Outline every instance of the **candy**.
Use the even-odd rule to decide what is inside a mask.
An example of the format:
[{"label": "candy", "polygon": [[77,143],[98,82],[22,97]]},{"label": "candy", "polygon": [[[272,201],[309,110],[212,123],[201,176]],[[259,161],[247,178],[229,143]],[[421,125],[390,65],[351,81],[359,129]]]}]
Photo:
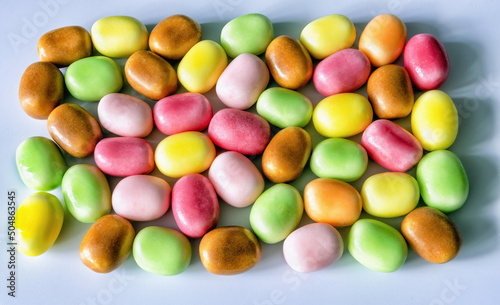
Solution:
[{"label": "candy", "polygon": [[269,142],[270,136],[270,125],[265,119],[256,114],[236,109],[222,109],[213,116],[208,128],[208,134],[214,143],[223,149],[236,151],[246,155],[254,155],[262,153]]},{"label": "candy", "polygon": [[137,264],[144,270],[153,273],[165,276],[177,275],[186,270],[190,263],[192,251],[190,241],[181,233],[172,229],[155,226],[150,226],[141,230],[134,239],[133,248],[133,256]]},{"label": "candy", "polygon": [[459,158],[453,152],[445,150],[438,150],[426,154],[419,163],[417,167],[416,177],[420,188],[422,199],[427,205],[446,213],[454,211],[460,208],[465,202],[468,196],[469,190],[469,183],[467,174]]},{"label": "candy", "polygon": [[330,96],[320,101],[314,110],[312,118],[314,126],[317,132],[326,137],[348,137],[353,136],[361,132],[372,122],[373,116],[373,110],[368,100],[362,95],[354,93],[343,93]]},{"label": "candy", "polygon": [[197,43],[202,39],[202,28],[196,21],[187,16],[178,14],[167,17],[156,25],[151,32],[149,38],[149,46],[152,51],[167,59],[176,60],[180,59]]},{"label": "candy", "polygon": [[95,161],[97,166],[105,173],[112,176],[123,177],[134,175],[147,174],[151,172],[154,168],[154,154],[151,145],[144,139],[132,137],[114,137],[101,140],[96,146],[94,156]]},{"label": "candy", "polygon": [[309,158],[312,147],[312,140],[309,134],[303,129],[299,127],[288,127],[279,131],[272,139],[264,151],[262,157],[262,166],[263,174],[271,181],[275,183],[289,182],[298,178],[301,174]]},{"label": "candy", "polygon": [[403,220],[401,227],[402,233],[412,249],[420,256],[431,263],[440,264],[448,262],[455,258],[459,251],[462,245],[462,237],[455,223],[443,213],[431,207],[420,207],[409,213]]},{"label": "candy", "polygon": [[372,104],[374,112],[379,118],[386,119],[393,119],[405,117],[412,111],[414,100],[414,96],[411,81],[407,71],[401,66],[391,64],[380,67],[373,72],[370,76],[367,83],[367,90],[368,98]]},{"label": "candy", "polygon": [[304,46],[313,57],[317,59],[323,59],[341,50],[351,47],[355,41],[356,35],[356,30],[353,24],[349,18],[345,16],[336,14],[333,14],[322,17],[311,22],[305,26],[300,35],[300,40]]},{"label": "candy", "polygon": [[230,57],[234,58],[244,53],[250,53],[256,55],[262,54],[266,49],[273,38],[274,34],[273,24],[269,18],[261,14],[255,13],[240,16],[228,22],[221,30],[221,44]]},{"label": "candy", "polygon": [[363,184],[361,191],[363,205],[363,209],[369,214],[378,217],[382,217],[386,218],[403,216],[412,211],[418,204],[420,197],[420,193],[418,183],[413,177],[405,173],[389,172],[372,175]]},{"label": "candy", "polygon": [[369,125],[364,132],[361,139],[361,143],[367,151],[369,156],[376,162],[390,171],[399,172],[406,172],[418,163],[422,157],[423,151],[421,144],[412,134],[400,126],[393,122],[385,119],[379,119]]},{"label": "candy", "polygon": [[359,144],[350,140],[339,138],[333,138],[324,140],[317,144],[313,151],[311,156],[310,167],[315,175],[322,178],[333,178],[348,182],[354,181],[360,178],[364,173],[368,164],[368,156],[366,150]]},{"label": "candy", "polygon": [[214,229],[206,234],[201,240],[199,248],[200,257],[203,265],[210,273],[221,275],[233,275],[243,273],[251,269],[257,265],[261,258],[262,254],[262,248],[259,239],[249,230],[243,227],[237,226],[228,226]]},{"label": "candy", "polygon": [[459,120],[457,110],[451,98],[445,92],[438,90],[432,90],[424,93],[416,100],[411,117],[411,123],[413,134],[421,143],[424,149],[431,151],[435,150],[446,149],[454,143],[458,133]]},{"label": "candy", "polygon": [[304,193],[304,205],[307,215],[316,222],[327,223],[333,226],[342,227],[351,225],[357,221],[360,215],[362,208],[362,200],[360,195],[354,187],[347,183],[339,180],[328,178],[318,178],[311,181],[305,186]]},{"label": "candy", "polygon": [[156,127],[164,134],[170,135],[187,131],[201,131],[207,128],[212,117],[212,107],[209,100],[203,95],[199,93],[182,93],[166,97],[158,101],[153,108],[153,116]]},{"label": "candy", "polygon": [[73,62],[67,69],[65,75],[65,83],[68,90],[73,97],[83,101],[98,101],[107,94],[118,92],[122,88],[123,80],[120,67],[110,58],[102,56],[92,56]]},{"label": "candy", "polygon": [[37,48],[39,60],[50,62],[58,66],[65,67],[78,60],[92,55],[92,44],[91,37],[87,30],[80,26],[66,26],[47,32],[39,38]]},{"label": "candy", "polygon": [[259,238],[262,241],[269,244],[273,244],[284,240],[298,225],[302,216],[304,208],[302,199],[300,194],[293,186],[286,184],[275,184],[262,193],[253,205],[250,212],[250,223],[253,231]]},{"label": "candy", "polygon": [[133,96],[119,93],[112,93],[103,97],[100,101],[98,105],[97,111],[101,125],[109,131],[119,136],[132,137],[145,137],[150,134],[153,128],[153,117],[151,108],[147,103]]},{"label": "candy", "polygon": [[128,57],[138,50],[145,50],[148,46],[148,32],[144,24],[132,17],[126,16],[110,16],[99,19],[92,25],[91,32],[92,41],[97,51],[106,56],[118,58]]},{"label": "candy", "polygon": [[146,175],[134,175],[122,179],[114,188],[112,196],[112,200],[113,210],[119,215],[130,220],[139,221],[151,221],[159,218],[165,214],[170,206],[170,199],[171,189],[168,183],[164,180],[158,177]]},{"label": "candy", "polygon": [[313,73],[313,67],[311,58],[308,52],[300,42],[300,41],[292,37],[286,35],[282,35],[271,41],[265,52],[265,58],[271,74],[275,81],[282,87],[295,90],[305,86],[311,78]]},{"label": "candy", "polygon": [[16,154],[16,166],[19,174],[24,184],[32,189],[40,191],[47,191],[52,190],[61,185],[62,179],[67,167],[61,152],[55,143],[49,139],[42,137],[32,137],[25,140],[17,147]]},{"label": "candy", "polygon": [[132,54],[128,59],[125,65],[125,75],[127,80],[132,87],[135,90],[146,97],[153,100],[158,100],[167,96],[175,92],[177,88],[177,76],[175,70],[168,62],[158,55],[150,51],[141,50]]},{"label": "candy", "polygon": [[177,68],[177,73],[179,81],[187,90],[191,92],[204,93],[213,88],[216,84],[218,79],[226,67],[227,65],[227,57],[223,48],[215,42],[210,40],[202,40],[193,46],[185,55],[181,60]]},{"label": "candy", "polygon": [[80,259],[85,266],[94,271],[100,273],[108,273],[119,267],[127,258],[132,250],[132,247],[135,235],[135,231],[131,224],[127,220],[120,216],[116,215],[107,215],[98,219],[89,229],[86,233],[80,245]]},{"label": "candy", "polygon": [[206,177],[196,173],[183,176],[175,183],[172,190],[172,210],[175,221],[182,233],[192,238],[199,238],[209,231],[216,227],[219,219],[219,204],[217,196],[212,184]]},{"label": "candy", "polygon": [[59,106],[51,112],[47,120],[47,128],[49,133],[55,142],[65,151],[74,157],[80,158],[84,158],[92,154],[98,141],[102,138],[102,132],[99,123],[92,115],[79,105],[71,103],[66,103]]},{"label": "candy", "polygon": [[360,219],[352,226],[347,238],[347,247],[352,256],[360,263],[366,267],[375,271],[382,272],[393,272],[397,270],[402,266],[406,259],[408,250],[406,242],[402,235],[397,230],[382,222],[371,219]]},{"label": "candy", "polygon": [[266,90],[260,95],[257,101],[257,110],[258,114],[274,125],[280,128],[284,128],[293,126],[300,127],[305,127],[309,122],[312,116],[313,107],[309,99],[302,94],[296,91],[284,88],[274,87]]},{"label": "candy", "polygon": [[354,91],[358,89],[367,81],[371,71],[371,67],[370,62],[366,55],[360,51],[355,49],[344,49],[329,56],[320,62],[316,67],[313,74],[313,79],[314,85],[318,92],[324,96],[328,96],[340,93],[345,93]]},{"label": "candy", "polygon": [[62,227],[64,217],[64,213],[62,205],[58,198],[49,193],[42,192],[38,192],[27,197],[18,208],[15,214],[15,220],[14,224],[17,241],[15,244],[16,249],[21,253],[28,256],[37,256],[42,254],[48,250],[54,243],[59,235]]},{"label": "candy", "polygon": [[449,74],[450,65],[447,53],[442,43],[434,36],[430,34],[418,34],[409,39],[406,45],[403,56],[404,58],[404,66],[408,71],[414,84],[421,90],[425,91],[439,88],[446,80]]},{"label": "candy", "polygon": [[22,109],[31,117],[37,119],[47,119],[51,111],[57,107],[63,100],[64,94],[64,81],[63,76],[59,69],[51,63],[45,62],[37,62],[30,65],[24,72],[21,78],[19,89],[19,99]]},{"label": "candy", "polygon": [[105,176],[96,166],[87,164],[77,164],[70,167],[66,172],[62,181],[62,191],[65,204],[68,210],[78,221],[86,223],[93,223],[103,216],[109,214],[111,207],[111,193],[110,188]]},{"label": "candy", "polygon": [[359,50],[366,54],[373,66],[377,67],[394,62],[399,56],[403,50],[406,41],[407,31],[405,24],[396,16],[391,14],[381,14],[372,19],[366,26],[359,39]]},{"label": "candy", "polygon": [[175,178],[179,178],[185,175],[193,173],[201,173],[209,168],[215,156],[215,148],[210,138],[200,132],[192,131],[188,131],[169,136],[159,143],[155,151],[155,161],[158,168],[164,175]]},{"label": "candy", "polygon": [[312,272],[327,268],[336,262],[342,256],[344,244],[341,235],[335,228],[330,225],[322,223],[313,223],[304,226],[292,232],[285,240],[283,246],[284,257],[288,265],[296,271],[305,273]]},{"label": "candy", "polygon": [[218,195],[227,203],[236,207],[246,207],[253,203],[260,195],[263,192],[265,185],[262,175],[253,162],[243,155],[237,152],[229,151],[220,154],[215,158],[208,172],[208,177]]},{"label": "candy", "polygon": [[270,78],[268,69],[265,63],[258,57],[252,54],[244,53],[236,57],[226,68],[217,81],[216,90],[217,95],[224,104],[229,107],[243,110],[251,107],[257,100],[259,96],[266,88]]}]

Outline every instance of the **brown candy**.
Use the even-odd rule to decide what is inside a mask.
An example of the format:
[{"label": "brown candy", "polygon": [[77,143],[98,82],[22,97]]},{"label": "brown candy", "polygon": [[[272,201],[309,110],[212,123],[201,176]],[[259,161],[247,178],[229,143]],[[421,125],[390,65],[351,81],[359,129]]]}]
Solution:
[{"label": "brown candy", "polygon": [[367,89],[368,97],[373,107],[375,113],[379,118],[388,119],[402,118],[408,115],[412,110],[414,102],[414,95],[411,80],[407,71],[401,66],[391,64],[383,66],[375,70],[370,76],[367,83]]},{"label": "brown candy", "polygon": [[265,176],[271,181],[275,183],[289,182],[298,178],[301,174],[307,162],[312,150],[312,141],[310,135],[303,129],[299,127],[287,127],[278,132],[269,143],[263,153],[262,160],[262,169]]},{"label": "brown candy", "polygon": [[119,267],[128,257],[132,249],[135,232],[130,222],[121,216],[109,214],[100,218],[89,228],[82,241],[80,248],[80,258],[84,265],[96,272],[101,273],[107,273],[112,271]]},{"label": "brown candy", "polygon": [[62,102],[64,95],[64,80],[63,75],[57,67],[51,63],[47,62],[37,62],[30,65],[25,71],[22,76],[19,88],[19,98],[22,109],[31,117],[37,119],[47,119],[52,110],[58,106]]},{"label": "brown candy", "polygon": [[142,50],[136,52],[130,56],[125,65],[125,75],[127,80],[134,89],[146,97],[154,100],[158,100],[175,92],[177,88],[177,76],[174,69],[166,60],[150,51]]},{"label": "brown candy", "polygon": [[79,105],[71,103],[65,103],[53,110],[49,116],[47,122],[47,127],[50,134],[54,141],[63,149],[72,156],[79,158],[83,158],[92,154],[97,143],[102,137],[102,132],[98,122],[92,115]]},{"label": "brown candy", "polygon": [[225,227],[220,227],[213,230],[204,235],[200,243],[199,250],[201,260],[206,269],[212,273],[220,275],[230,275],[239,274],[249,270],[259,263],[262,253],[262,248],[259,240],[251,231],[243,227],[237,226],[229,226]]},{"label": "brown candy", "polygon": [[401,226],[401,230],[403,235],[411,247],[419,256],[432,263],[440,264],[445,263],[453,259],[458,253],[462,244],[462,237],[456,225],[443,213],[432,207],[420,207],[409,213],[403,220]]},{"label": "brown candy", "polygon": [[156,25],[149,37],[149,46],[152,51],[168,59],[175,60],[181,59],[191,47],[201,40],[202,36],[202,28],[198,23],[189,17],[182,15],[173,15],[168,17]]},{"label": "brown candy", "polygon": [[92,55],[92,44],[91,37],[87,30],[80,26],[67,26],[50,31],[41,36],[38,42],[38,55],[41,61],[46,61],[62,67],[67,66],[78,60]]},{"label": "brown candy", "polygon": [[313,73],[313,65],[310,55],[300,41],[292,37],[285,35],[283,35],[276,38],[271,42],[266,50],[265,58],[271,74],[275,81],[282,87],[295,90],[305,86],[311,78]]}]

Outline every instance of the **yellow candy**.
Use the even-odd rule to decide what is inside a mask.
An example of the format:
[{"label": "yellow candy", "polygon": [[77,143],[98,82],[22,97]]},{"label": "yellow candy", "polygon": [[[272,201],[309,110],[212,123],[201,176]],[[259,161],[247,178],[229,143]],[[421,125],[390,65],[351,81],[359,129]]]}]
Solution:
[{"label": "yellow candy", "polygon": [[349,137],[357,134],[363,131],[371,122],[373,118],[373,111],[370,102],[362,95],[354,93],[342,93],[327,97],[318,103],[313,113],[313,121],[315,129],[322,135],[326,137]]},{"label": "yellow candy", "polygon": [[194,45],[186,54],[179,63],[177,72],[178,78],[182,85],[190,92],[204,93],[210,90],[216,83],[219,77],[227,66],[227,57],[223,48],[215,42],[210,40],[203,40]]},{"label": "yellow candy", "polygon": [[302,43],[313,57],[317,59],[323,59],[340,50],[348,48],[352,46],[356,37],[356,30],[350,19],[343,15],[333,14],[315,20],[308,24],[301,32],[300,39]]},{"label": "yellow candy", "polygon": [[215,157],[216,152],[213,144],[209,137],[199,132],[189,131],[172,135],[166,138],[159,143],[155,152],[155,161],[158,168],[164,175],[175,178],[178,178],[191,173],[200,173],[208,169]]},{"label": "yellow candy", "polygon": [[24,200],[19,207],[15,215],[15,223],[17,243],[16,247],[19,252],[25,255],[32,256],[37,256],[42,254],[50,248],[56,240],[60,232],[63,223],[64,215],[62,204],[57,197],[49,193],[39,192],[31,195]]},{"label": "yellow candy", "polygon": [[93,44],[97,50],[103,55],[110,57],[120,58],[127,57],[133,54],[134,52],[147,49],[148,45],[148,31],[144,24],[132,17],[126,16],[112,16],[99,19],[94,23],[91,29],[91,36]]},{"label": "yellow candy", "polygon": [[361,194],[363,203],[363,209],[369,214],[378,217],[383,217],[385,218],[402,216],[412,211],[417,205],[420,197],[420,193],[418,183],[415,178],[405,173],[390,172],[386,172],[370,176],[364,183],[361,190]]},{"label": "yellow candy", "polygon": [[425,150],[431,151],[446,149],[452,145],[457,137],[459,120],[457,110],[451,98],[445,92],[438,90],[432,90],[424,93],[415,102],[411,117],[411,124],[413,133],[420,142]]}]

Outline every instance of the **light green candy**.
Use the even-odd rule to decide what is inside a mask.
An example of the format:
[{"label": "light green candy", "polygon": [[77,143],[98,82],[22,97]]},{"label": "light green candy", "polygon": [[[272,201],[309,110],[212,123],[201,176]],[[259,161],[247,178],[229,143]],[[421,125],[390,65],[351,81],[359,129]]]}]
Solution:
[{"label": "light green candy", "polygon": [[360,263],[366,267],[375,271],[382,272],[393,272],[397,270],[403,265],[407,258],[408,248],[405,240],[399,231],[388,225],[377,220],[369,219],[362,219],[354,223],[348,235],[347,242],[348,249],[352,256]]},{"label": "light green candy", "polygon": [[111,209],[111,194],[109,185],[103,173],[95,166],[87,164],[78,164],[69,168],[66,172],[62,180],[62,191],[65,203],[70,213],[78,220],[85,223],[92,223],[96,221],[101,217],[108,214]]},{"label": "light green candy", "polygon": [[264,118],[270,123],[278,127],[283,128],[295,126],[296,127],[305,127],[309,122],[312,116],[313,107],[309,99],[301,93],[285,88],[276,87],[265,90],[259,97],[256,104],[258,114]]},{"label": "light green candy", "polygon": [[21,178],[25,185],[34,190],[41,191],[47,191],[55,189],[61,185],[62,179],[67,167],[60,150],[56,144],[52,140],[42,137],[31,137],[22,142],[18,147],[16,151],[16,165]]},{"label": "light green candy", "polygon": [[436,150],[425,155],[420,161],[417,166],[416,177],[419,184],[422,199],[427,205],[435,208],[445,213],[451,212],[460,208],[465,202],[468,196],[469,190],[469,183],[467,175],[463,166],[460,160],[453,152],[445,150]]},{"label": "light green candy", "polygon": [[263,242],[273,244],[283,240],[294,230],[299,223],[303,213],[303,201],[299,192],[293,186],[286,184],[276,184],[271,187],[261,194],[253,205],[250,214],[250,223],[254,232]]},{"label": "light green candy", "polygon": [[221,32],[221,44],[230,57],[234,58],[243,53],[251,53],[255,55],[262,54],[274,37],[274,31],[273,26],[269,18],[261,14],[255,13],[240,16],[227,23],[223,28]]},{"label": "light green candy", "polygon": [[94,56],[81,59],[71,64],[67,69],[65,75],[65,83],[67,88],[71,95],[80,100],[85,101],[98,101],[107,94],[119,92],[123,84],[122,74],[119,66],[110,58],[103,56]]},{"label": "light green candy", "polygon": [[190,264],[192,252],[191,245],[188,239],[181,233],[172,229],[155,226],[151,226],[143,229],[136,235],[133,245],[133,256],[136,262],[143,270],[160,275],[175,275],[183,272]]},{"label": "light green candy", "polygon": [[368,156],[366,150],[359,144],[350,140],[341,138],[331,138],[322,141],[315,147],[312,153],[310,163],[310,167],[314,174],[322,178],[332,178],[348,182],[354,181],[360,178],[364,173],[367,167],[368,161]]}]

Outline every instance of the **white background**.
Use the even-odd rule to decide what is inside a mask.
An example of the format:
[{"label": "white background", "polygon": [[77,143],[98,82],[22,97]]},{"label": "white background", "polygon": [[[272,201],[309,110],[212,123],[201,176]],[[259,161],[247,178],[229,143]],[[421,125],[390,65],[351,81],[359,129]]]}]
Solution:
[{"label": "white background", "polygon": [[[0,1],[0,31],[1,179],[0,195],[4,204],[0,204],[0,304],[246,304],[444,304],[497,304],[500,265],[499,230],[500,217],[499,196],[499,134],[498,129],[500,90],[499,2],[489,1],[386,0],[376,2],[372,1],[284,0],[260,1],[226,0],[194,1],[165,1],[155,0],[114,2],[65,0],[15,1]],[[424,32],[436,35],[443,43],[449,54],[451,65],[450,77],[441,89],[451,96],[459,110],[460,128],[457,140],[451,148],[462,160],[470,179],[470,196],[463,208],[449,215],[462,232],[464,245],[456,259],[444,265],[436,265],[426,262],[410,250],[407,261],[398,272],[387,274],[374,272],[357,263],[346,250],[339,262],[324,270],[309,274],[296,274],[288,267],[282,256],[282,243],[263,246],[263,258],[255,268],[244,274],[226,277],[213,275],[204,269],[197,254],[199,240],[193,241],[193,261],[185,272],[177,276],[165,277],[145,272],[137,266],[131,255],[118,270],[105,275],[92,272],[80,262],[78,252],[80,242],[90,225],[79,223],[68,214],[59,238],[51,249],[39,257],[28,257],[16,254],[16,299],[7,296],[7,192],[15,189],[17,206],[33,191],[24,186],[15,167],[15,149],[20,142],[31,136],[48,136],[46,122],[32,119],[23,112],[18,101],[18,86],[22,73],[28,65],[38,60],[36,49],[38,38],[47,31],[66,25],[80,25],[88,29],[100,18],[112,15],[128,15],[138,18],[151,30],[154,25],[168,16],[179,13],[186,14],[199,22],[204,30],[204,38],[219,41],[220,30],[226,22],[240,15],[253,12],[265,14],[274,22],[275,36],[287,34],[298,38],[303,27],[312,20],[330,14],[344,14],[353,21],[357,29],[357,39],[368,21],[380,13],[395,13],[406,23],[409,37]],[[250,228],[248,218],[250,208],[238,209],[221,202],[221,217],[219,225],[240,225]],[[153,224],[176,228],[170,211]],[[315,104],[322,98],[310,84],[302,90]],[[303,176],[293,184],[300,190],[314,176],[307,169]],[[154,147],[163,136],[155,131],[148,139]],[[354,185],[358,188],[368,174],[381,169],[370,162],[370,172]],[[207,94],[217,109],[220,105],[213,90]],[[96,103],[79,103],[95,114]],[[67,157],[68,163],[93,162],[92,158],[80,161]],[[313,135],[315,144],[320,140],[309,123],[307,128]],[[401,218],[388,222],[399,229]],[[137,230],[149,224],[134,223]],[[345,238],[349,228],[339,230]],[[126,87],[123,92],[139,95]],[[301,225],[311,221],[305,216]],[[54,192],[62,200],[59,189]],[[111,178],[112,187],[118,181]]]}]

